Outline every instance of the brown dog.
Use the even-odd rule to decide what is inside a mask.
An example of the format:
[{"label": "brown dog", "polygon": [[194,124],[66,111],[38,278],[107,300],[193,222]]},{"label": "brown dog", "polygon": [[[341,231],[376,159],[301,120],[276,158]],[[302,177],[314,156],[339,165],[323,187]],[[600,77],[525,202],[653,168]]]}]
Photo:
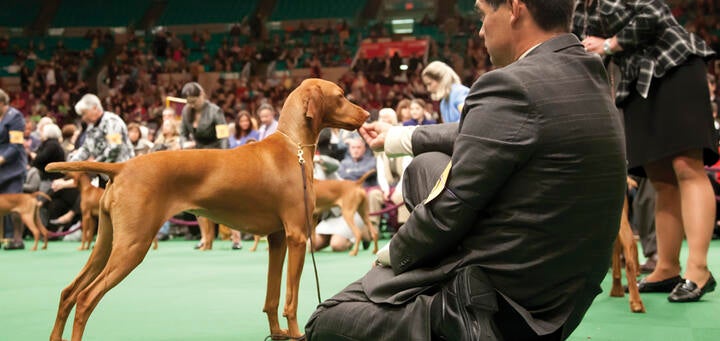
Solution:
[{"label": "brown dog", "polygon": [[[48,195],[42,192],[35,192],[33,193],[0,194],[0,219],[10,213],[16,213],[20,216],[22,223],[28,227],[33,235],[34,239],[34,243],[31,250],[36,252],[38,245],[40,236],[43,236],[43,250],[47,249],[48,239],[48,232],[46,228],[39,218],[38,212],[40,207],[42,206],[42,202],[37,199],[37,196],[41,196],[49,200],[52,200]],[[15,229],[21,229],[21,226],[14,226]]]},{"label": "brown dog", "polygon": [[373,254],[377,253],[378,249],[378,231],[371,223],[369,217],[369,210],[367,194],[363,186],[364,181],[376,171],[371,170],[355,181],[347,180],[315,180],[316,205],[315,212],[317,214],[330,209],[334,206],[339,206],[341,210],[343,218],[351,229],[355,239],[355,243],[349,254],[353,256],[357,255],[362,238],[362,231],[355,225],[354,218],[355,211],[359,213],[374,242]]},{"label": "brown dog", "polygon": [[617,297],[624,297],[624,291],[621,280],[621,265],[620,256],[622,253],[625,257],[626,278],[628,283],[628,289],[630,296],[630,307],[632,312],[645,313],[644,305],[640,297],[637,285],[637,277],[639,273],[638,250],[628,219],[628,201],[626,196],[621,217],[621,222],[618,236],[614,244],[614,248],[612,256],[612,260],[613,282],[610,296]]},{"label": "brown dog", "polygon": [[[87,173],[81,172],[70,172],[68,174],[75,182],[80,192],[80,207],[82,215],[81,226],[82,230],[81,245],[77,250],[86,250],[90,249],[91,244],[96,232],[99,216],[100,200],[105,190],[92,185],[92,179]],[[153,250],[158,248],[157,239],[153,239]]]},{"label": "brown dog", "polygon": [[104,192],[104,189],[96,187],[91,184],[91,178],[87,173],[81,172],[72,172],[68,174],[75,182],[80,192],[80,207],[82,215],[81,226],[82,229],[81,244],[78,250],[88,250],[91,244],[97,228],[97,220],[99,217],[100,200]]},{"label": "brown dog", "polygon": [[[312,157],[320,130],[328,126],[355,130],[370,116],[366,111],[348,101],[339,87],[333,83],[317,79],[306,80],[289,95],[282,110],[276,133],[259,142],[228,150],[198,150],[164,151],[143,155],[122,163],[74,162],[49,164],[46,171],[86,171],[108,174],[111,179],[101,200],[98,238],[87,263],[71,284],[62,291],[57,317],[49,340],[60,340],[70,311],[76,304],[76,311],[72,334],[72,341],[80,341],[90,314],[106,292],[119,283],[142,261],[162,223],[178,212],[187,211],[204,216],[235,229],[267,236],[270,250],[267,289],[264,311],[268,318],[273,339],[299,338],[303,336],[297,322],[298,292],[300,276],[302,272],[309,229],[306,225],[308,214],[314,210],[314,200],[305,203],[303,185],[307,184],[307,198],[314,198]],[[283,314],[287,319],[288,330],[281,330],[277,313],[285,251],[289,251],[285,303]]]}]

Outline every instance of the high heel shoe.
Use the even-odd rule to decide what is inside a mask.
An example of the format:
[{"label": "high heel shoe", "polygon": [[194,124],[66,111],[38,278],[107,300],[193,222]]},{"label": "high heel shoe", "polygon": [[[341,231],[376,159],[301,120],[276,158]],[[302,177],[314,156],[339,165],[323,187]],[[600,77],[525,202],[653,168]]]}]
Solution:
[{"label": "high heel shoe", "polygon": [[705,285],[701,288],[694,282],[690,280],[685,280],[685,282],[678,284],[673,290],[668,297],[668,301],[675,303],[694,302],[699,300],[706,293],[714,291],[717,283],[711,273],[709,278]]}]

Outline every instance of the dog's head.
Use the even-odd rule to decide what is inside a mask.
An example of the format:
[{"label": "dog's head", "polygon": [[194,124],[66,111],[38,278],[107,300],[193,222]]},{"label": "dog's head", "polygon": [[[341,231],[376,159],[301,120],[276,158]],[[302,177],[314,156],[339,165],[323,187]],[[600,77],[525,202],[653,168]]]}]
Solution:
[{"label": "dog's head", "polygon": [[315,132],[319,132],[323,128],[330,127],[354,130],[360,127],[369,118],[369,113],[360,107],[352,103],[346,98],[342,89],[337,85],[331,82],[320,79],[305,79],[291,94],[288,99],[294,98],[296,105],[301,105],[305,113],[305,119]]}]

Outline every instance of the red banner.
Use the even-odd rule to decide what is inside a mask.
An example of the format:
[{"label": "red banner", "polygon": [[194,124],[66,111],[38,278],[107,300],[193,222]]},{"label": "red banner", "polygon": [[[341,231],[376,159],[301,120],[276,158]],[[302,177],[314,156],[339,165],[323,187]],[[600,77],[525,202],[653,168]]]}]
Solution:
[{"label": "red banner", "polygon": [[359,51],[360,58],[367,58],[369,59],[377,57],[383,58],[386,56],[392,57],[396,51],[399,53],[400,57],[410,57],[425,54],[428,48],[428,40],[417,40],[397,41],[375,42],[369,42],[371,41],[362,42]]}]

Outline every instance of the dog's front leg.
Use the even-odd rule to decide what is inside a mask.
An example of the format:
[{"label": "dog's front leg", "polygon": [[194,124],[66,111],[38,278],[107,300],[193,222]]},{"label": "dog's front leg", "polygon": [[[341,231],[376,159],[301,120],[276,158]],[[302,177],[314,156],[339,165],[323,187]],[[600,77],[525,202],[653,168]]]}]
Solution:
[{"label": "dog's front leg", "polygon": [[269,253],[269,261],[267,287],[265,305],[263,310],[267,315],[272,339],[287,339],[287,330],[281,329],[279,325],[278,312],[279,300],[282,276],[282,272],[286,251],[286,241],[284,231],[281,231],[268,235]]},{"label": "dog's front leg", "polygon": [[284,315],[287,319],[289,336],[294,339],[300,338],[303,334],[298,327],[297,319],[298,299],[299,283],[303,268],[307,241],[304,229],[304,223],[296,227],[290,226],[286,227],[287,242],[289,251],[288,260],[286,295],[286,300],[284,308]]}]

